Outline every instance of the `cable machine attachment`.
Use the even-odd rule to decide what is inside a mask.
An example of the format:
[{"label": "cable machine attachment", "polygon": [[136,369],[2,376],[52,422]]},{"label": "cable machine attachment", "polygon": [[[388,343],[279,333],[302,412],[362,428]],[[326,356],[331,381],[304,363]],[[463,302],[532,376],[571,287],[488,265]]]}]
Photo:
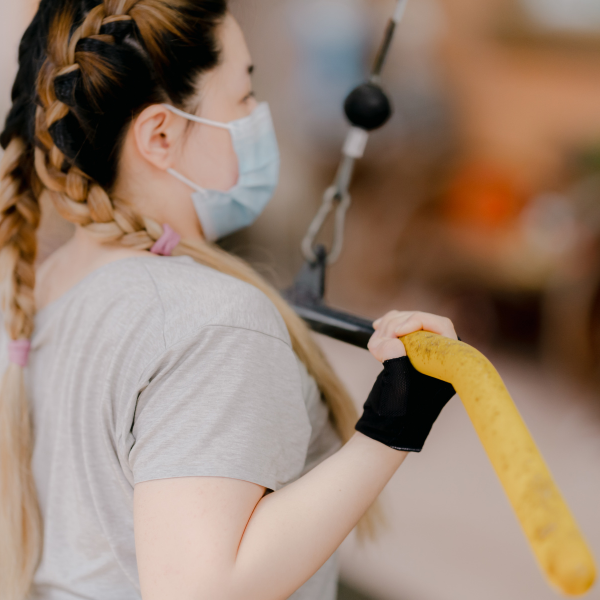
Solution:
[{"label": "cable machine attachment", "polygon": [[[342,150],[342,157],[333,184],[325,191],[322,203],[301,244],[302,253],[306,261],[292,287],[283,294],[295,310],[314,330],[334,338],[365,348],[373,330],[369,321],[326,307],[324,303],[326,268],[337,261],[343,249],[346,214],[351,204],[350,186],[356,161],[363,157],[370,133],[386,124],[393,113],[392,105],[387,95],[380,85],[381,73],[387,59],[397,27],[403,16],[408,0],[398,0],[393,15],[390,19],[367,82],[358,86],[347,97],[344,103],[344,111],[351,125]],[[322,245],[316,245],[316,239],[331,215],[334,219],[333,239],[329,251]]]},{"label": "cable machine attachment", "polygon": [[325,287],[327,265],[326,261],[327,255],[324,246],[318,244],[315,248],[315,262],[306,261],[296,279],[294,285],[283,294],[295,311],[316,332],[365,349],[371,336],[374,332],[371,321],[329,308],[323,302]]},{"label": "cable machine attachment", "polygon": [[[485,357],[467,344],[423,331],[418,331],[402,338],[410,361],[419,372],[453,384],[461,399],[496,472],[535,555],[549,582],[568,596],[585,594],[594,583],[596,572],[593,556],[520,415],[497,372]],[[336,261],[342,251],[345,217],[351,202],[349,190],[355,162],[363,156],[370,132],[384,125],[392,114],[390,102],[378,82],[398,24],[403,16],[408,0],[398,0],[394,14],[388,25],[369,80],[351,92],[344,104],[346,115],[352,125],[344,145],[341,162],[333,184],[324,194],[323,202],[302,243],[302,250],[306,261],[291,288],[284,294],[294,309],[315,331],[365,349],[374,329],[369,321],[327,307],[324,303],[327,266]],[[330,252],[315,242],[328,217],[335,211],[334,237]]]}]

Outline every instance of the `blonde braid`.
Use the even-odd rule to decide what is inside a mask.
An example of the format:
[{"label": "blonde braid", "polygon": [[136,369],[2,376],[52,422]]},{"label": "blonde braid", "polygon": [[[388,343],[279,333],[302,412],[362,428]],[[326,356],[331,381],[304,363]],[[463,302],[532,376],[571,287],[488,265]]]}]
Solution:
[{"label": "blonde braid", "polygon": [[[115,0],[100,4],[90,11],[80,26],[70,35],[71,24],[67,14],[60,17],[52,29],[49,55],[40,72],[38,90],[41,103],[37,110],[36,133],[40,145],[35,149],[35,168],[40,179],[46,188],[59,214],[69,221],[86,229],[102,242],[120,242],[129,247],[147,249],[152,246],[153,240],[142,232],[145,224],[123,205],[113,203],[105,190],[74,165],[65,168],[70,162],[60,149],[56,146],[50,132],[53,125],[67,116],[71,109],[56,97],[55,82],[57,78],[80,69],[77,45],[84,38],[100,39],[106,43],[114,43],[114,37],[100,34],[102,26],[116,21],[133,19],[125,13],[141,0]],[[113,9],[113,14],[106,12]],[[111,77],[110,72],[104,74]]]},{"label": "blonde braid", "polygon": [[[32,433],[22,368],[16,364],[10,364],[0,383],[0,595],[3,600],[22,600],[27,593],[40,556],[42,541],[42,528],[35,487],[31,469]],[[19,138],[12,138],[0,163],[0,279],[2,283],[1,302],[5,326],[11,340],[27,339],[32,335],[35,310],[34,298],[36,245],[36,232],[40,219],[40,211],[35,192],[41,186],[35,181],[29,181],[24,163],[28,160],[24,143]]]},{"label": "blonde braid", "polygon": [[[80,60],[77,44],[85,38],[95,39],[114,44],[114,37],[100,33],[103,26],[120,21],[133,21],[135,12],[152,14],[147,42],[151,45],[161,23],[159,10],[168,10],[170,18],[162,23],[167,29],[174,29],[170,23],[179,21],[175,9],[179,2],[171,0],[168,4],[161,0],[107,0],[89,12],[80,26],[71,34],[70,14],[62,15],[52,29],[53,36],[49,44],[49,57],[41,69],[38,84],[38,91],[42,106],[37,109],[36,134],[41,146],[35,149],[35,168],[40,179],[46,188],[58,212],[67,220],[86,229],[100,241],[106,243],[118,242],[127,247],[139,250],[149,250],[162,234],[162,229],[155,223],[134,213],[126,203],[110,197],[104,189],[74,165],[64,168],[70,161],[56,145],[50,133],[52,126],[68,115],[70,108],[56,97],[55,82],[57,78],[81,69]],[[113,75],[101,61],[95,61],[94,66],[102,71],[109,80]]]},{"label": "blonde braid", "polygon": [[[11,140],[0,163],[0,294],[4,323],[11,340],[27,340],[33,332],[35,311],[34,289],[35,285],[36,232],[40,219],[40,208],[37,200],[43,188],[47,190],[60,213],[70,221],[85,227],[104,241],[118,241],[130,247],[144,249],[151,247],[154,241],[146,231],[146,225],[126,206],[112,202],[106,192],[75,166],[63,170],[67,159],[54,143],[49,131],[51,126],[68,114],[69,108],[55,98],[54,85],[55,76],[79,69],[74,60],[77,54],[74,43],[68,45],[68,52],[56,54],[57,65],[46,63],[40,74],[38,90],[45,108],[38,108],[36,115],[36,133],[39,145],[35,150],[35,176],[29,167],[32,159],[23,141],[16,136]],[[43,539],[43,528],[31,466],[33,437],[22,367],[10,362],[0,384],[0,599],[5,600],[24,600],[28,594],[41,554]],[[124,1],[106,3],[115,6],[116,14],[100,19],[104,7],[92,11],[77,35],[97,35],[102,24],[128,18],[118,13],[137,4],[134,0]],[[64,18],[54,30],[55,41],[68,41],[70,25]],[[150,229],[160,236],[160,232],[151,224]]]},{"label": "blonde braid", "polygon": [[16,177],[25,148],[23,143],[18,139],[14,139],[9,145],[3,157],[0,172],[0,277],[3,283],[2,296],[2,308],[7,329],[12,339],[29,338],[33,330],[33,317],[35,312],[33,292],[35,283],[34,263],[37,249],[36,234],[40,219],[40,210],[39,205],[30,187]]}]

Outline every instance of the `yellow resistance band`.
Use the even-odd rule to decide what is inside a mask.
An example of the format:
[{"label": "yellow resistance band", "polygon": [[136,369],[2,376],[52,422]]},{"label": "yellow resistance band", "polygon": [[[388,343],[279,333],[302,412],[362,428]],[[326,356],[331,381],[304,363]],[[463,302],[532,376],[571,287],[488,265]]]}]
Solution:
[{"label": "yellow resistance band", "polygon": [[592,555],[549,470],[497,371],[483,355],[469,345],[427,332],[421,331],[401,338],[411,362],[418,371],[452,384],[460,397],[542,569],[551,583],[567,595],[581,595],[588,591],[594,583],[596,571]]}]

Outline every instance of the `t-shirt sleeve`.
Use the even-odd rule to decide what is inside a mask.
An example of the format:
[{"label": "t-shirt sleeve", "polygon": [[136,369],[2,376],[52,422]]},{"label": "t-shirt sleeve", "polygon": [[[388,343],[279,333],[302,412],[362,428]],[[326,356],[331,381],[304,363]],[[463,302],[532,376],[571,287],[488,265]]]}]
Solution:
[{"label": "t-shirt sleeve", "polygon": [[311,426],[303,396],[301,379],[295,355],[287,342],[276,337],[253,330],[217,325],[211,325],[169,348],[151,370],[139,395],[132,432],[135,441],[129,453],[129,463],[135,483],[166,478],[205,476],[227,477],[252,482],[275,491],[299,476],[304,466],[311,434]]}]

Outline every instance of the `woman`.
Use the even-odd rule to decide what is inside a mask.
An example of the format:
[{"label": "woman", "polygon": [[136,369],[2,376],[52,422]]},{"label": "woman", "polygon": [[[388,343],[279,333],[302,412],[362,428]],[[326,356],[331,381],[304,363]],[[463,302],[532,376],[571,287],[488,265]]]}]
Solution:
[{"label": "woman", "polygon": [[[44,0],[23,39],[11,113],[2,136],[0,255],[5,333],[0,346],[4,376],[0,398],[0,594],[2,600],[97,598],[333,599],[335,595],[335,549],[363,516],[410,450],[419,451],[434,421],[454,390],[411,372],[399,336],[422,328],[455,338],[450,321],[427,314],[392,312],[379,320],[369,349],[385,366],[358,422],[349,398],[302,323],[277,294],[250,267],[211,244],[215,239],[251,223],[267,202],[277,181],[279,158],[267,105],[258,105],[251,90],[251,61],[241,31],[222,0]],[[77,226],[75,236],[34,272],[40,195],[47,194],[60,214]]]}]

